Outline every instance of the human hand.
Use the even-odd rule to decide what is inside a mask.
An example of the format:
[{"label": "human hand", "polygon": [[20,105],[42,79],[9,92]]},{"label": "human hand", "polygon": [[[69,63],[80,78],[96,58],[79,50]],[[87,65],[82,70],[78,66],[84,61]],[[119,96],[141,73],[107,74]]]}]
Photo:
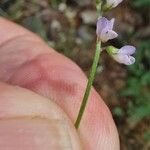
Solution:
[{"label": "human hand", "polygon": [[81,144],[84,150],[119,150],[119,145],[118,134],[111,115],[107,107],[94,89],[92,89],[87,107],[85,112],[79,129],[77,133],[73,126],[78,113],[81,101],[83,96],[87,81],[87,79],[78,66],[68,59],[47,46],[40,38],[27,30],[0,17],[0,81],[1,79],[0,88],[0,149],[7,150],[11,149],[18,150],[29,149],[33,150],[62,149],[75,149],[73,150],[81,149]]}]

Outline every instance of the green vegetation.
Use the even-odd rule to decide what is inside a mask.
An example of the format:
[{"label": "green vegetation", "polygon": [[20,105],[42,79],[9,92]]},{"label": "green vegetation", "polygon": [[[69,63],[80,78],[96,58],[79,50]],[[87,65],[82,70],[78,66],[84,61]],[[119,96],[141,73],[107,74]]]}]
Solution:
[{"label": "green vegetation", "polygon": [[136,63],[132,66],[129,67],[129,76],[128,76],[126,88],[122,90],[121,95],[121,96],[125,96],[129,98],[130,99],[128,103],[128,112],[129,116],[128,120],[129,120],[131,124],[135,124],[142,120],[144,117],[148,117],[150,114],[150,92],[149,94],[150,88],[150,69],[149,71],[150,65],[150,40],[143,40],[139,42],[139,45],[137,49],[138,49],[136,53]]}]

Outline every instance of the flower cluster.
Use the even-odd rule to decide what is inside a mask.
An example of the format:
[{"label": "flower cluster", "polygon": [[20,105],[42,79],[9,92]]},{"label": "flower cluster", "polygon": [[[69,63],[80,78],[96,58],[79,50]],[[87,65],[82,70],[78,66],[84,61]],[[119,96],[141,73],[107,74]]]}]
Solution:
[{"label": "flower cluster", "polygon": [[[92,86],[95,76],[97,67],[99,60],[100,55],[102,51],[101,48],[101,42],[107,42],[108,40],[116,38],[118,35],[113,29],[114,24],[115,20],[114,18],[110,20],[107,19],[107,18],[100,16],[97,22],[96,35],[97,33],[97,40],[95,52],[95,56],[94,57],[92,66],[88,81],[84,95],[79,111],[77,118],[75,122],[75,127],[78,129],[84,112],[86,107]],[[135,62],[135,58],[132,56],[131,55],[135,53],[136,48],[134,46],[126,45],[119,49],[114,47],[115,46],[108,46],[106,49],[107,53],[115,60],[120,63],[127,65],[130,65],[134,63]],[[107,11],[115,7],[123,1],[124,0],[96,0],[96,6],[98,15],[103,15],[101,14],[105,11]]]},{"label": "flower cluster", "polygon": [[[123,46],[122,48],[118,49],[112,46],[109,46],[106,50],[112,57],[113,58],[118,62],[126,65],[130,65],[134,63],[135,62],[135,58],[131,56],[131,55],[135,53],[136,48],[133,46],[129,46],[129,45],[127,46]],[[116,38],[118,35],[113,29],[115,19],[108,20],[108,19],[104,17],[100,17],[97,22],[97,24],[96,33],[99,40],[103,42],[107,42],[109,40]],[[106,0],[106,4],[105,4],[107,7],[108,8],[112,9],[111,8],[115,7],[123,1],[121,0]]]}]

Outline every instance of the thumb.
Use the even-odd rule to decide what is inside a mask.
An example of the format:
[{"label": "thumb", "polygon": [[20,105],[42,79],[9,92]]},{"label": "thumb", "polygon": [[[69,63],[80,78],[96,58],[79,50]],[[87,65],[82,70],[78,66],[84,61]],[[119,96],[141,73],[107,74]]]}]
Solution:
[{"label": "thumb", "polygon": [[79,150],[81,149],[79,140],[77,135],[73,126],[67,117],[61,109],[52,102],[28,90],[13,86],[10,86],[0,82],[0,141],[0,149],[7,150],[51,150],[49,149],[56,150]]}]

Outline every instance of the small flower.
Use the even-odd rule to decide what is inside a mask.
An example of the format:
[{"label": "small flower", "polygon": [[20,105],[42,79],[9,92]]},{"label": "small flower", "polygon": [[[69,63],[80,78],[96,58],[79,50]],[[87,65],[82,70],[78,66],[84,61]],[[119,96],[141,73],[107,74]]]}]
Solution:
[{"label": "small flower", "polygon": [[136,49],[134,46],[126,45],[128,46],[123,46],[122,48],[118,49],[112,46],[109,46],[106,50],[112,57],[114,59],[118,62],[126,65],[130,65],[135,63],[135,58],[132,56],[130,55],[133,55],[135,53]]},{"label": "small flower", "polygon": [[120,4],[123,0],[106,0],[106,4],[108,8],[113,8]]},{"label": "small flower", "polygon": [[96,33],[99,39],[103,42],[107,42],[108,40],[116,38],[118,35],[115,31],[113,31],[114,22],[115,20],[114,18],[110,20],[106,19],[108,18],[103,17],[101,18],[99,18],[97,22],[97,26]]}]

